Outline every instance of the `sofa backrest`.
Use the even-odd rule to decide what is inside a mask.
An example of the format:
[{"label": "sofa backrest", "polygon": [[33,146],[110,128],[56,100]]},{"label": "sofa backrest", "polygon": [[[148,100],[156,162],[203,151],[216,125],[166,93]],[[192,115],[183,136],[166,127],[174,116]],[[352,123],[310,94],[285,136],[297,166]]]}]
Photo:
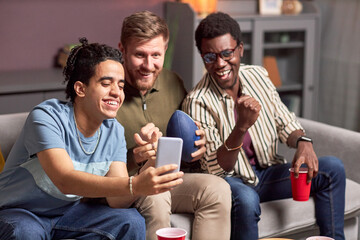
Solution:
[{"label": "sofa backrest", "polygon": [[23,113],[4,114],[0,115],[0,145],[1,151],[5,159],[6,159],[12,147],[19,135],[22,129],[26,119],[28,115],[28,111]]}]

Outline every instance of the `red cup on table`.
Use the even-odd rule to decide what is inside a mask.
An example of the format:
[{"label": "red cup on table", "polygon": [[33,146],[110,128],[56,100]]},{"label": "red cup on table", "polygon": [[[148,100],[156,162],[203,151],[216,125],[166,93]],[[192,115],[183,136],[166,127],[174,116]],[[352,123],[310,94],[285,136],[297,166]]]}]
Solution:
[{"label": "red cup on table", "polygon": [[314,236],[306,238],[306,240],[336,240],[334,239],[329,237],[321,236]]},{"label": "red cup on table", "polygon": [[163,228],[156,231],[156,234],[158,238],[158,240],[185,240],[185,237],[187,233],[187,231],[183,229],[179,228],[175,228],[169,227],[171,228]]},{"label": "red cup on table", "polygon": [[293,200],[298,201],[305,201],[309,200],[311,186],[311,182],[307,183],[307,177],[308,169],[306,168],[300,168],[298,178],[295,178],[294,173],[294,168],[289,168],[290,174],[292,189]]}]

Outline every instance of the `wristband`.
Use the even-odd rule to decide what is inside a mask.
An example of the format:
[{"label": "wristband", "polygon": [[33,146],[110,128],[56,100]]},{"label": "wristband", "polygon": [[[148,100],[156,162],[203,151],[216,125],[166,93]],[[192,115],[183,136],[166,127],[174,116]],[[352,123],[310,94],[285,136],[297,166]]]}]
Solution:
[{"label": "wristband", "polygon": [[313,143],[312,139],[306,136],[301,136],[297,139],[296,144],[296,148],[298,148],[298,145],[299,141],[304,141]]},{"label": "wristband", "polygon": [[230,148],[226,145],[226,141],[225,140],[224,145],[227,151],[233,151],[239,149],[243,146],[243,143],[240,144],[240,146],[234,148]]},{"label": "wristband", "polygon": [[133,185],[132,184],[133,176],[130,176],[129,179],[129,187],[130,193],[133,197]]}]

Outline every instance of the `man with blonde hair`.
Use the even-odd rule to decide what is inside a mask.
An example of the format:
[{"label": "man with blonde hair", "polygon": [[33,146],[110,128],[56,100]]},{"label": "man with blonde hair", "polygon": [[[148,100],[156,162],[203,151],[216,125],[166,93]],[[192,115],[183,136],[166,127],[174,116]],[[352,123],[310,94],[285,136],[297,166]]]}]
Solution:
[{"label": "man with blonde hair", "polygon": [[[126,97],[123,105],[117,115],[118,121],[124,126],[128,152],[128,171],[135,173],[144,171],[147,165],[154,165],[155,161],[157,144],[148,133],[148,130],[156,126],[165,134],[168,121],[175,110],[179,109],[186,92],[182,80],[174,73],[163,68],[165,53],[167,49],[169,38],[169,31],[166,23],[163,19],[148,11],[133,14],[124,19],[119,47],[123,54],[126,84],[124,89]],[[185,173],[183,177],[183,183],[169,192],[149,197],[144,197],[135,203],[135,207],[145,217],[147,233],[147,239],[156,239],[156,230],[165,227],[170,227],[170,213],[189,213],[194,214],[195,218],[193,223],[191,239],[230,239],[230,231],[231,192],[229,187],[225,181],[219,177],[207,174]],[[205,147],[204,130],[197,130],[196,134],[202,138],[194,143],[200,148],[192,154],[194,164],[205,153]]]}]

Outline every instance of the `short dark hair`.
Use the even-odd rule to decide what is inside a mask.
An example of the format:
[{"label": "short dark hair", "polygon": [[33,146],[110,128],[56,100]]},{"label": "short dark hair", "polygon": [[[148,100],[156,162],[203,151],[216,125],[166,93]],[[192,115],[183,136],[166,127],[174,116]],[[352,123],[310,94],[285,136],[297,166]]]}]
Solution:
[{"label": "short dark hair", "polygon": [[95,72],[95,67],[100,63],[107,60],[113,60],[122,63],[122,56],[119,50],[103,44],[96,43],[88,44],[88,40],[85,38],[80,38],[79,40],[81,44],[77,46],[72,49],[69,56],[65,67],[63,71],[63,74],[65,78],[65,84],[67,81],[66,90],[66,99],[70,98],[71,102],[74,102],[75,98],[77,95],[74,89],[74,85],[76,81],[80,81],[88,86],[90,78],[94,76]]},{"label": "short dark hair", "polygon": [[236,40],[238,46],[241,42],[241,31],[238,22],[227,14],[222,12],[216,12],[218,13],[213,13],[209,15],[201,21],[197,28],[195,32],[195,39],[198,50],[201,54],[201,43],[203,38],[207,38],[209,39],[217,37],[225,34],[230,33],[232,37]]}]

